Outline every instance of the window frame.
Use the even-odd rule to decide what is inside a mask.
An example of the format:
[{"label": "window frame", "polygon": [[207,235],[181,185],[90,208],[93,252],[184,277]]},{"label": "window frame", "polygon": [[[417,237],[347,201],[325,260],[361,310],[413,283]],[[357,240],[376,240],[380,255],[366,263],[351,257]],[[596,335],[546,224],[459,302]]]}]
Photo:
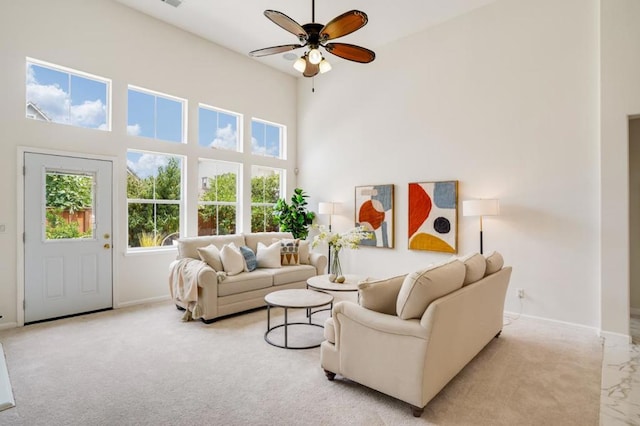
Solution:
[{"label": "window frame", "polygon": [[[198,136],[197,145],[202,148],[209,149],[213,149],[240,153],[244,152],[243,147],[243,136],[244,118],[243,114],[201,103],[198,103]],[[236,130],[237,134],[236,147],[235,149],[230,149],[222,147],[217,147],[202,145],[200,142],[200,130],[203,122],[200,119],[200,113],[201,109],[217,113],[218,114],[222,113],[236,118]],[[219,128],[216,122],[216,129]],[[219,121],[219,115],[218,117],[218,123]]]},{"label": "window frame", "polygon": [[[187,136],[188,132],[187,126],[188,120],[188,100],[186,99],[175,96],[134,85],[128,83],[127,88],[127,116],[126,135],[134,137],[139,137],[164,142],[176,144],[188,144]],[[133,91],[154,97],[154,136],[152,137],[141,135],[136,135],[128,133],[129,123],[129,91]],[[157,135],[158,129],[157,102],[158,98],[162,98],[166,100],[177,102],[181,104],[181,124],[180,141],[176,141],[158,138]]]},{"label": "window frame", "polygon": [[[112,80],[108,78],[56,64],[26,56],[25,59],[25,118],[32,120],[42,121],[71,126],[73,127],[87,129],[111,132],[112,128]],[[30,101],[27,94],[28,86],[28,82],[26,78],[30,64],[67,74],[69,82],[69,98],[71,98],[72,89],[71,86],[71,77],[72,75],[77,77],[105,84],[106,88],[105,93],[105,128],[79,126],[75,124],[71,123],[71,102],[69,106],[68,117],[69,121],[68,123],[51,120],[39,120],[34,117],[30,117],[27,113],[27,108]],[[33,104],[36,109],[41,110],[37,105]]]},{"label": "window frame", "polygon": [[[254,152],[253,148],[253,144],[251,144],[251,154],[262,157],[284,160],[287,160],[287,126],[285,125],[261,119],[252,116],[251,123],[251,128],[252,132],[251,137],[252,142],[254,138],[253,131],[253,124],[254,122],[262,124],[265,126],[265,136],[264,134],[265,142],[264,153]],[[280,132],[279,147],[280,155],[278,156],[269,155],[267,152],[266,141],[266,130],[268,126],[278,128]]]},{"label": "window frame", "polygon": [[[237,166],[236,175],[236,187],[235,202],[223,201],[205,201],[200,199],[200,193],[198,197],[196,212],[199,216],[200,206],[214,206],[218,207],[223,206],[231,206],[235,207],[235,226],[236,230],[235,234],[238,234],[241,227],[242,214],[241,213],[242,187],[241,182],[243,167],[244,163],[207,158],[198,158],[198,176],[200,180],[200,164],[203,162],[219,164],[233,165]],[[219,222],[216,220],[216,234],[203,234],[206,235],[231,235],[229,234],[219,234]],[[199,221],[198,223],[197,233],[200,237]],[[200,181],[198,188],[202,188],[202,184]]]},{"label": "window frame", "polygon": [[[127,148],[127,157],[130,152],[137,153],[179,158],[180,160],[180,199],[176,200],[136,198],[129,198],[128,193],[128,181],[125,188],[126,200],[126,224],[127,236],[126,241],[127,253],[136,253],[154,251],[162,251],[175,250],[176,246],[165,246],[161,245],[157,246],[140,247],[131,247],[129,244],[129,206],[132,204],[175,205],[179,205],[178,224],[178,231],[179,235],[185,235],[186,225],[186,208],[185,204],[186,196],[186,183],[185,185],[187,156],[172,153],[151,151]],[[127,176],[130,171],[126,170]]]},{"label": "window frame", "polygon": [[[285,193],[286,185],[286,168],[280,168],[276,167],[266,166],[255,164],[251,164],[251,185],[252,187],[254,175],[254,170],[258,168],[264,169],[268,169],[278,171],[280,175],[279,182],[279,194],[278,198],[283,198]],[[266,221],[263,220],[263,225],[261,231],[254,231],[252,225],[253,211],[253,207],[274,207],[278,201],[271,203],[262,202],[254,203],[252,199],[252,188],[250,188],[250,202],[248,212],[249,210],[249,218],[250,232],[265,232],[266,226],[265,227]]]}]

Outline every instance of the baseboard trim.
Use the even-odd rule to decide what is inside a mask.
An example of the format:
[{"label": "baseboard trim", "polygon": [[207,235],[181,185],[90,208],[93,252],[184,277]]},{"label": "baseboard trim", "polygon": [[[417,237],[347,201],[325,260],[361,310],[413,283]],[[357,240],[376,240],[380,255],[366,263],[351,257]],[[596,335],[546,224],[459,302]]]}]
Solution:
[{"label": "baseboard trim", "polygon": [[139,305],[143,304],[160,302],[163,301],[167,301],[171,299],[169,295],[165,295],[167,296],[162,296],[144,299],[137,300],[118,303],[114,308],[123,308],[131,306]]},{"label": "baseboard trim", "polygon": [[585,330],[592,332],[596,335],[600,336],[600,330],[596,327],[588,326],[581,324],[564,321],[530,315],[526,314],[522,314],[515,312],[504,311],[504,315],[512,315],[517,318],[521,317],[552,323],[557,325],[561,325],[569,327],[574,328]]},{"label": "baseboard trim", "polygon": [[600,330],[599,332],[599,336],[605,339],[605,343],[608,345],[627,345],[632,343],[632,336],[618,333],[604,331]]},{"label": "baseboard trim", "polygon": [[8,323],[0,324],[0,330],[2,330],[14,328],[18,327],[18,324],[15,322],[10,322]]}]

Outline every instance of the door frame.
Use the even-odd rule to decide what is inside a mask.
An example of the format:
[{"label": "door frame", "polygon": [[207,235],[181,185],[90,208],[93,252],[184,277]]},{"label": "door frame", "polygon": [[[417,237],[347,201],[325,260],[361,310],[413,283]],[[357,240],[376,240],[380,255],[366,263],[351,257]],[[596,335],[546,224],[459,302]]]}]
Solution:
[{"label": "door frame", "polygon": [[16,171],[17,179],[17,212],[16,229],[17,251],[16,255],[17,261],[16,300],[17,324],[20,327],[24,326],[25,318],[24,302],[25,296],[25,260],[24,253],[25,247],[23,236],[25,231],[24,210],[24,185],[25,181],[24,172],[24,153],[64,156],[81,159],[111,161],[112,165],[112,202],[111,206],[112,222],[112,248],[111,252],[112,276],[112,291],[113,309],[118,308],[118,267],[115,254],[120,242],[120,229],[116,226],[120,223],[116,206],[118,198],[119,161],[117,157],[85,153],[18,146],[17,151]]}]

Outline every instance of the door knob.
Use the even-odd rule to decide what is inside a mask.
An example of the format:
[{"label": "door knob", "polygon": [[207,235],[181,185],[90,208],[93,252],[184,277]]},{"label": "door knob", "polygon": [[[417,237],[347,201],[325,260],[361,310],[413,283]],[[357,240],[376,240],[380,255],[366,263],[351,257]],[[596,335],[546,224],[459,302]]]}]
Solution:
[{"label": "door knob", "polygon": [[105,245],[103,246],[105,249],[109,249],[110,248],[110,244],[109,243],[105,243],[107,244],[103,244]]}]

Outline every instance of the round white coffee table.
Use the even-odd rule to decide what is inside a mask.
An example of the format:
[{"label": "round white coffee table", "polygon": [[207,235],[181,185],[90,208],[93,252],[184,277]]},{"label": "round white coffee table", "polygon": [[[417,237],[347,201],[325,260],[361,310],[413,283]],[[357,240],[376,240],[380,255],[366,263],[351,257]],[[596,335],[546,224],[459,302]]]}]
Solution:
[{"label": "round white coffee table", "polygon": [[[321,343],[307,346],[290,346],[288,343],[288,328],[292,325],[299,325],[317,327],[323,328],[323,325],[312,323],[312,316],[315,312],[311,309],[326,305],[330,305],[331,310],[333,306],[333,296],[326,293],[319,292],[306,289],[288,289],[273,292],[266,295],[264,300],[267,304],[267,330],[264,335],[265,341],[273,346],[290,349],[306,349],[318,347]],[[288,309],[307,309],[308,322],[294,322],[290,323],[288,320]],[[280,307],[284,309],[284,323],[271,327],[270,311],[272,307]],[[279,344],[274,342],[269,338],[269,334],[280,327],[284,327],[284,345]]]},{"label": "round white coffee table", "polygon": [[365,277],[354,275],[345,275],[345,280],[343,283],[331,282],[328,274],[316,276],[307,279],[307,287],[315,290],[324,291],[334,291],[338,292],[343,291],[349,292],[358,291],[358,285]]}]

